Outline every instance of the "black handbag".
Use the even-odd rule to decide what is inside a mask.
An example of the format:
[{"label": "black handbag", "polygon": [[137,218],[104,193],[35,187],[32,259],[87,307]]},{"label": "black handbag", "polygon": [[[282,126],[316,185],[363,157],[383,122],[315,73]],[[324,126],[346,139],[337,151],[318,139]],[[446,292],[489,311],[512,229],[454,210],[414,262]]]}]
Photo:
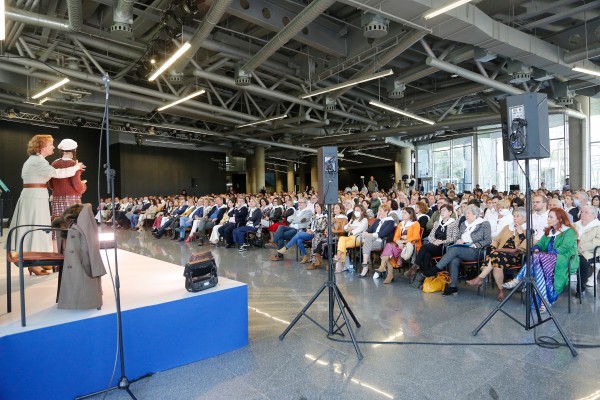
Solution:
[{"label": "black handbag", "polygon": [[218,284],[218,280],[216,264],[210,251],[192,254],[184,269],[185,285],[186,290],[190,292],[197,292],[214,287]]}]

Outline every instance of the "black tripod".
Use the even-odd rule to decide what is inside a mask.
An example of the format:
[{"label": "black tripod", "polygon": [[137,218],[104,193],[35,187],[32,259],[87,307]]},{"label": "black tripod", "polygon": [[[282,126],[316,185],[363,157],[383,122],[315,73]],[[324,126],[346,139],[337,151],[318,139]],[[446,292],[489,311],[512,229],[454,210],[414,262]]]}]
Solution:
[{"label": "black tripod", "polygon": [[[572,353],[573,357],[577,356],[577,352],[556,318],[550,306],[546,300],[541,294],[540,290],[536,284],[531,272],[531,227],[532,223],[531,206],[531,189],[529,179],[529,159],[525,159],[526,195],[526,241],[526,253],[525,257],[526,269],[525,277],[519,283],[510,293],[484,320],[472,333],[475,337],[479,332],[494,316],[497,312],[501,312],[528,331],[550,320],[554,323]],[[503,307],[514,294],[523,289],[524,286],[526,292],[525,313],[525,322],[524,324],[505,311]],[[538,303],[534,298],[535,294],[539,297],[543,303],[549,315],[547,319],[542,319]],[[533,319],[532,308],[532,301],[535,308],[535,312],[537,316],[537,324]]]},{"label": "black tripod", "polygon": [[[77,398],[82,399],[94,396],[101,393],[105,393],[117,389],[126,391],[132,399],[137,400],[130,388],[131,381],[126,377],[123,339],[122,324],[122,316],[120,296],[120,283],[117,252],[116,225],[116,210],[114,184],[115,176],[115,170],[111,169],[110,160],[109,116],[108,111],[109,88],[110,80],[107,73],[103,78],[105,86],[106,98],[105,125],[106,129],[105,142],[106,157],[105,172],[107,179],[107,184],[108,190],[111,196],[112,214],[112,229],[115,234],[114,256],[115,278],[116,305],[118,353],[119,357],[121,375],[116,386]],[[144,376],[137,380],[146,377]]]},{"label": "black tripod", "polygon": [[[302,316],[306,316],[310,321],[314,323],[320,328],[327,333],[328,337],[336,334],[344,336],[342,330],[345,325],[350,336],[359,360],[362,360],[363,356],[359,347],[353,331],[350,325],[346,310],[354,322],[357,328],[361,326],[348,304],[337,285],[335,279],[334,267],[332,261],[332,207],[330,203],[327,206],[327,213],[329,221],[328,230],[328,278],[321,287],[314,295],[279,337],[281,341],[294,326]],[[328,291],[329,317],[328,326],[327,330],[315,320],[305,313],[326,288]],[[340,314],[334,318],[334,301],[340,309]],[[344,319],[340,325],[340,317]]]}]

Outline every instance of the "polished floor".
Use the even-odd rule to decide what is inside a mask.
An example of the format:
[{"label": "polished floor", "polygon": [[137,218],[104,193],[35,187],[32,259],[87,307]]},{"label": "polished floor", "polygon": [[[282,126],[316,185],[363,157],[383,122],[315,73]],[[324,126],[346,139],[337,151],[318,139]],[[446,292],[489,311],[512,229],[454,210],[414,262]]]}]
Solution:
[{"label": "polished floor", "polygon": [[[220,275],[247,283],[249,287],[249,344],[246,348],[151,376],[130,386],[137,399],[484,399],[600,399],[600,349],[578,349],[579,355],[574,359],[567,348],[549,349],[533,345],[534,336],[553,336],[563,343],[554,325],[549,321],[534,332],[525,330],[499,312],[475,338],[470,333],[497,304],[493,291],[489,290],[486,298],[477,295],[477,290],[460,283],[458,296],[442,297],[439,293],[425,294],[409,286],[403,277],[390,285],[348,273],[338,274],[338,285],[362,325],[355,333],[360,341],[416,342],[432,344],[359,344],[365,359],[358,360],[352,344],[329,340],[323,331],[304,316],[282,342],[278,337],[326,279],[325,270],[307,271],[295,261],[294,250],[283,263],[268,261],[273,250],[253,249],[241,254],[235,250],[219,247],[214,250]],[[573,301],[571,314],[567,313],[567,296],[563,295],[554,307],[558,319],[569,336],[575,343],[600,345],[600,301],[588,294],[581,305]],[[147,232],[118,231],[119,246],[126,250],[181,265],[199,246],[154,238]],[[309,315],[322,324],[327,324],[327,301],[324,293],[309,311]],[[506,309],[519,320],[524,320],[524,308],[518,297],[510,300]],[[107,399],[129,399],[123,390],[109,393]],[[107,381],[112,371],[95,371],[107,374]],[[209,342],[189,345],[210,346]],[[189,328],[201,330],[203,325]],[[52,278],[36,277],[30,280]]]}]

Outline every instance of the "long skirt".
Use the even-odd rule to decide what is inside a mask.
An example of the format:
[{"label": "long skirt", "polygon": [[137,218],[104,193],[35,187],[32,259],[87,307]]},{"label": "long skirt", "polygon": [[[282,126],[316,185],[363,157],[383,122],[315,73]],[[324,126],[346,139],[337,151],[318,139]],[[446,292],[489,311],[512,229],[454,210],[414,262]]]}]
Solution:
[{"label": "long skirt", "polygon": [[[532,254],[532,275],[536,284],[540,291],[542,297],[551,305],[557,300],[558,294],[554,287],[554,280],[557,255],[552,253],[538,252]],[[526,266],[523,266],[517,275],[517,279],[523,279],[526,272]],[[536,295],[536,302],[541,305],[541,301],[540,296]]]},{"label": "long skirt", "polygon": [[[48,190],[44,188],[24,188],[18,201],[13,215],[11,220],[10,229],[16,226],[23,225],[44,225],[49,226],[51,222]],[[52,244],[51,235],[42,231],[36,231],[25,236],[23,250],[27,252],[51,252],[53,248]],[[13,234],[11,246],[13,250],[17,250],[22,236],[24,235],[26,231],[32,229],[31,227],[18,228]]]}]

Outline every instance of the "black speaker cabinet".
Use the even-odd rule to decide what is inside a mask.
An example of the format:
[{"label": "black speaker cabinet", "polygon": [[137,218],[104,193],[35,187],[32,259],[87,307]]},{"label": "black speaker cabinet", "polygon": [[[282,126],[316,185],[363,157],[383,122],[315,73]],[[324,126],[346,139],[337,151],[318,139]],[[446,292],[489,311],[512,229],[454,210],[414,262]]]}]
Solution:
[{"label": "black speaker cabinet", "polygon": [[503,146],[504,161],[550,158],[550,151],[547,95],[538,93],[527,93],[519,95],[510,96],[500,102]]},{"label": "black speaker cabinet", "polygon": [[329,205],[333,205],[338,203],[338,166],[337,147],[330,146],[332,147],[322,147],[318,149],[317,157],[319,190],[318,191],[319,203]]}]

